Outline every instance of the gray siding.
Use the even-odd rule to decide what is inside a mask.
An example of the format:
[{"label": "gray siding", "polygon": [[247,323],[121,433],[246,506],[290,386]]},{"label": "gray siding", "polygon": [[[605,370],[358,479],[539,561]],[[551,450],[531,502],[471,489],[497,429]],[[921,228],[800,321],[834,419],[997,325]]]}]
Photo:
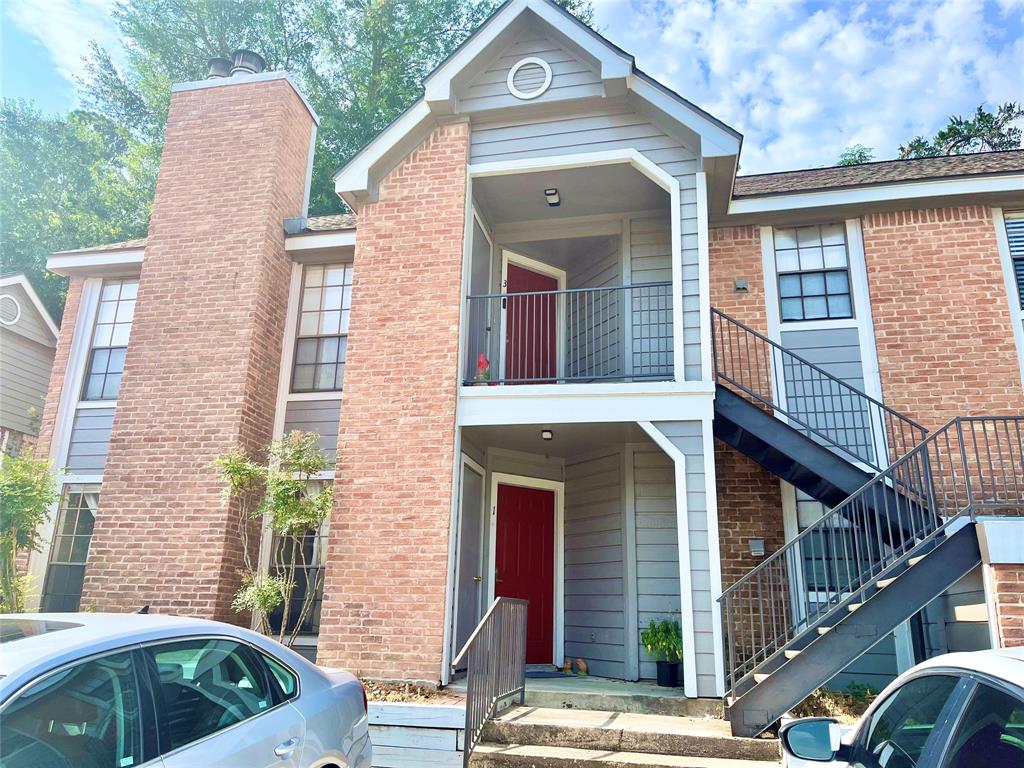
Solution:
[{"label": "gray siding", "polygon": [[336,458],[337,442],[339,429],[341,400],[292,401],[287,404],[283,432],[287,434],[292,431],[314,432],[320,435],[318,444],[332,466]]},{"label": "gray siding", "polygon": [[898,675],[895,651],[895,640],[893,634],[889,634],[866,653],[852,663],[841,673],[832,678],[825,686],[831,690],[844,691],[851,684],[866,685],[879,692]]},{"label": "gray siding", "polygon": [[[961,652],[987,649],[991,647],[991,641],[987,620],[987,607],[981,565],[961,579],[946,592],[941,602],[944,609],[946,652]],[[971,620],[975,618],[986,617],[982,620]],[[958,612],[962,618],[958,618]]]},{"label": "gray siding", "polygon": [[600,457],[567,464],[565,470],[566,484],[564,538],[565,596],[565,655],[571,658],[581,657],[587,661],[590,674],[623,679],[625,656],[624,612],[622,469],[621,454],[616,451]]},{"label": "gray siding", "polygon": [[[597,67],[572,53],[558,42],[532,27],[524,32],[517,40],[507,47],[464,87],[455,89],[459,110],[476,112],[531,103],[544,103],[571,99],[603,96],[604,90]],[[527,102],[518,99],[509,92],[507,85],[508,73],[517,62],[527,56],[541,58],[550,66],[552,74],[551,84],[545,93]],[[515,77],[515,86],[528,94],[543,83],[543,73],[537,68],[523,68]]]},{"label": "gray siding", "polygon": [[471,139],[471,162],[478,163],[630,148],[637,150],[678,180],[681,191],[679,212],[683,279],[684,347],[684,374],[687,381],[701,378],[699,290],[695,174],[698,164],[695,154],[680,142],[663,131],[648,118],[627,109],[604,109],[555,118],[541,119],[519,119],[474,123]]},{"label": "gray siding", "polygon": [[[16,333],[45,346],[56,347],[56,339],[46,324],[25,290],[19,285],[12,285],[2,289],[1,294],[13,297],[20,307],[20,318],[12,325],[6,325],[0,326],[3,330],[6,338],[7,332]],[[14,317],[13,307],[8,301],[0,302],[5,322]]]},{"label": "gray siding", "polygon": [[[0,399],[0,426],[24,433],[37,434],[38,417],[42,414],[44,401],[47,391],[55,351],[52,347],[39,343],[4,326],[0,326]],[[29,413],[34,408],[37,415],[34,419]]]},{"label": "gray siding", "polygon": [[102,474],[106,461],[115,408],[79,408],[75,414],[69,446],[66,468],[71,474],[90,475]]},{"label": "gray siding", "polygon": [[636,564],[638,623],[635,640],[639,647],[640,677],[648,680],[657,676],[654,662],[647,654],[639,640],[639,633],[652,620],[658,621],[663,618],[680,619],[678,540],[676,520],[674,470],[672,459],[659,449],[636,449],[633,453],[633,482],[636,534]]},{"label": "gray siding", "polygon": [[[572,377],[585,377],[589,375],[620,375],[622,371],[622,324],[619,303],[622,297],[618,291],[572,294],[568,308],[567,331],[568,355],[566,374]],[[621,284],[621,250],[616,240],[603,252],[593,254],[591,260],[578,270],[567,274],[568,288],[597,288]]]},{"label": "gray siding", "polygon": [[[632,372],[639,376],[668,376],[672,370],[673,356],[672,321],[672,307],[655,288],[635,293],[631,295],[632,330]],[[649,218],[634,218],[630,220],[630,281],[633,285],[671,280],[671,233],[669,220],[662,217]]]},{"label": "gray siding", "polygon": [[[807,375],[806,366],[786,366],[785,373],[787,406],[805,422],[828,435],[839,444],[847,446],[858,456],[874,456],[867,411],[853,399],[848,397],[821,397],[822,393],[832,391],[824,389],[820,381],[802,381]],[[844,328],[811,330],[787,329],[784,325],[781,335],[782,346],[860,391],[864,390],[864,372],[857,328]]]}]

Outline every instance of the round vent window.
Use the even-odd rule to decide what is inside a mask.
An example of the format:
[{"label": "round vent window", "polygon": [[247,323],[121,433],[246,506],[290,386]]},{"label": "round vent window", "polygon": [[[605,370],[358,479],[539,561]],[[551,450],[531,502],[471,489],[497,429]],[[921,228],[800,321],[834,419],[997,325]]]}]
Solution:
[{"label": "round vent window", "polygon": [[537,57],[526,57],[517,62],[509,71],[507,79],[507,86],[511,94],[520,100],[529,100],[539,97],[549,89],[552,79],[552,71],[547,62]]},{"label": "round vent window", "polygon": [[0,322],[4,325],[13,325],[20,319],[21,309],[19,302],[14,296],[8,294],[4,294],[0,296]]}]

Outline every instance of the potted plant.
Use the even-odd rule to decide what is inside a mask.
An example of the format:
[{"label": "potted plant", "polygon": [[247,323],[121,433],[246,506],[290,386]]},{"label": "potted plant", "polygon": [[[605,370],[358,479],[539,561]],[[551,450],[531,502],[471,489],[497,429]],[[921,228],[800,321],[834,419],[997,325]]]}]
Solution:
[{"label": "potted plant", "polygon": [[651,621],[647,629],[641,632],[641,640],[648,654],[656,660],[657,668],[657,684],[662,687],[677,687],[679,683],[679,664],[683,657],[681,631],[679,622],[664,619],[659,622]]}]

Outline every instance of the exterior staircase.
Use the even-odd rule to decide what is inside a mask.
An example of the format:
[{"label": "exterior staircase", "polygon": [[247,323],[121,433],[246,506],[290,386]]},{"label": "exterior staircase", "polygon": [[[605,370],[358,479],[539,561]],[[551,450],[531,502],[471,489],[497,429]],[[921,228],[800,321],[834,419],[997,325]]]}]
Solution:
[{"label": "exterior staircase", "polygon": [[727,654],[725,711],[734,735],[754,737],[982,562],[974,523],[978,514],[1024,514],[1024,419],[1017,417],[959,417],[929,436],[918,424],[718,311],[712,314],[717,379],[715,436],[833,510],[724,591],[721,600]]},{"label": "exterior staircase", "polygon": [[515,766],[577,767],[648,766],[659,768],[772,768],[781,765],[778,740],[737,738],[730,735],[727,723],[719,719],[637,714],[592,710],[515,707],[486,722],[481,741],[473,751],[469,765],[490,768],[511,768]]}]

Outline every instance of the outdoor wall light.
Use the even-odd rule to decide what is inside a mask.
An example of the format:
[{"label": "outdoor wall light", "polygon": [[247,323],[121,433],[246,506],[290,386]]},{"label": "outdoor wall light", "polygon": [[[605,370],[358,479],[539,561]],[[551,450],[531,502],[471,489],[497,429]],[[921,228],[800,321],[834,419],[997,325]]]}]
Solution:
[{"label": "outdoor wall light", "polygon": [[753,538],[748,540],[749,553],[752,557],[759,558],[763,558],[765,555],[765,541],[762,539]]},{"label": "outdoor wall light", "polygon": [[553,440],[554,434],[552,430],[548,429],[543,429],[540,434],[541,438],[545,441],[549,441]]},{"label": "outdoor wall light", "polygon": [[558,207],[560,204],[560,196],[557,188],[544,189],[544,195],[548,205],[551,207]]}]

